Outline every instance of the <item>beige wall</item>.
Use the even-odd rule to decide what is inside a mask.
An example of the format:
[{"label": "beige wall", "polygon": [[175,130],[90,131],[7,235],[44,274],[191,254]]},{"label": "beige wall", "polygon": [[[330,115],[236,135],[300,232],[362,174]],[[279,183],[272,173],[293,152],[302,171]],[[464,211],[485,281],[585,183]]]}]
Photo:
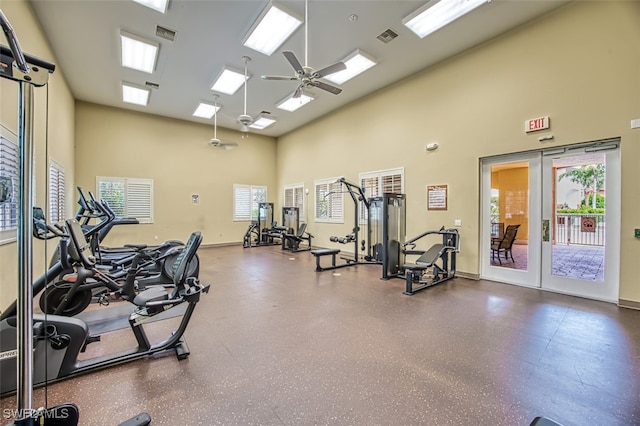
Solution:
[{"label": "beige wall", "polygon": [[[240,148],[230,151],[213,149],[206,143],[212,134],[209,126],[74,101],[59,69],[50,83],[49,154],[64,166],[68,184],[68,216],[75,211],[75,184],[94,191],[96,175],[153,178],[155,199],[154,224],[127,226],[113,232],[106,244],[117,245],[129,242],[151,243],[171,238],[184,239],[194,230],[202,230],[206,244],[239,242],[248,223],[232,221],[232,189],[233,183],[267,185],[277,213],[282,205],[283,185],[303,182],[313,195],[313,180],[341,176],[357,182],[359,172],[404,167],[408,205],[407,230],[408,237],[461,220],[462,247],[457,269],[471,275],[479,273],[479,161],[481,157],[618,136],[622,141],[621,277],[620,298],[640,305],[640,289],[634,264],[640,256],[640,242],[632,236],[640,209],[639,169],[634,162],[640,157],[640,130],[630,130],[629,121],[640,115],[640,2],[574,2],[531,23],[341,109],[277,140],[252,134],[246,141],[239,138],[238,132],[219,128],[220,138],[240,142]],[[18,33],[24,50],[49,60],[54,57],[26,1],[3,2],[2,7]],[[313,199],[307,200],[309,231],[315,235],[314,245],[330,247],[329,236],[349,234],[353,226],[351,204],[348,198],[345,225],[313,223]],[[14,299],[15,244],[0,246],[0,309]],[[523,133],[523,120],[549,114],[555,141],[539,144],[537,134],[527,135]],[[436,183],[449,185],[448,212],[427,212],[425,187]],[[9,100],[12,85],[2,82],[0,120],[10,127],[15,121],[15,103]],[[43,145],[35,151],[38,175],[38,204],[43,203],[45,169]],[[36,137],[42,145],[44,130],[44,102],[38,93]],[[424,146],[431,141],[441,144],[437,151],[425,153]],[[191,204],[191,194],[200,194],[200,205]],[[36,258],[42,259],[42,246],[36,246]]]},{"label": "beige wall", "polygon": [[[192,231],[199,230],[204,236],[203,244],[221,244],[241,241],[249,222],[233,222],[233,184],[267,185],[270,201],[277,195],[275,163],[276,159],[276,139],[251,133],[248,139],[242,139],[239,132],[218,127],[218,136],[221,140],[238,142],[239,148],[228,150],[212,147],[207,143],[213,135],[213,126],[172,119],[77,101],[76,108],[76,184],[95,193],[96,176],[105,176],[135,178],[151,178],[154,182],[154,223],[114,227],[104,243],[108,245],[121,245],[127,243],[152,243],[170,239],[186,240]],[[191,203],[192,194],[199,194],[200,204]]]},{"label": "beige wall", "polygon": [[[58,68],[50,77],[48,88],[48,112],[47,109],[47,87],[34,88],[34,161],[36,205],[45,206],[48,170],[47,159],[53,159],[64,168],[66,179],[71,183],[74,179],[73,147],[74,135],[74,101],[62,71]],[[20,0],[2,2],[2,10],[16,32],[23,51],[56,64],[56,60],[27,1]],[[17,292],[17,253],[16,242],[0,245],[0,311],[14,300]],[[15,134],[17,133],[18,84],[6,79],[0,79],[0,122],[2,126]],[[34,277],[40,275],[43,271],[45,260],[44,243],[35,240],[34,247]],[[72,208],[72,191],[67,191],[67,211]],[[54,250],[56,244],[49,244],[47,256]],[[46,119],[48,113],[48,124]]]},{"label": "beige wall", "polygon": [[[633,238],[633,228],[637,227],[640,208],[640,171],[635,163],[640,156],[640,130],[630,130],[630,120],[640,116],[640,2],[610,2],[574,2],[528,24],[335,112],[278,139],[279,188],[288,183],[303,182],[313,192],[313,180],[342,175],[357,182],[358,173],[403,166],[405,170],[405,191],[407,195],[407,235],[411,237],[424,231],[454,224],[454,219],[461,219],[461,249],[457,270],[470,274],[479,274],[479,158],[489,156],[620,136],[622,141],[621,278],[620,299],[640,302],[640,286],[635,265],[640,257],[640,241]],[[351,203],[347,201],[346,224],[339,225],[309,222],[309,231],[316,236],[314,243],[320,246],[346,248],[329,242],[329,236],[347,234],[353,225],[350,211]],[[446,212],[426,212],[425,187],[432,184],[447,184],[449,188],[449,206]],[[544,115],[550,115],[554,141],[540,144],[537,134],[524,134],[524,120]],[[425,153],[425,144],[438,141],[440,149]]]}]

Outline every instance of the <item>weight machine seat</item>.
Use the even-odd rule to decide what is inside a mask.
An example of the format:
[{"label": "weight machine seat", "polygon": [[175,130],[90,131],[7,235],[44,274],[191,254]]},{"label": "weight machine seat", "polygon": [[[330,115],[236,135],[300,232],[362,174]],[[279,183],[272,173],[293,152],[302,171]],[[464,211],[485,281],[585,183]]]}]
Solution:
[{"label": "weight machine seat", "polygon": [[426,269],[432,266],[437,260],[440,257],[445,246],[444,244],[435,244],[430,248],[415,261],[415,264],[405,264],[403,269],[414,270],[421,270]]},{"label": "weight machine seat", "polygon": [[340,249],[331,249],[327,248],[325,249],[318,249],[311,251],[311,255],[312,254],[316,257],[324,256],[329,255],[335,255],[339,253],[340,253]]}]

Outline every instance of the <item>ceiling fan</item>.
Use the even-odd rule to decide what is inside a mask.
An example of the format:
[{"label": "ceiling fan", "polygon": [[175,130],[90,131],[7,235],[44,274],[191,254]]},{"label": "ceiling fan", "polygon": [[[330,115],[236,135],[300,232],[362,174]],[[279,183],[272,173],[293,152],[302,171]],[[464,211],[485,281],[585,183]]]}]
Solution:
[{"label": "ceiling fan", "polygon": [[218,95],[214,95],[215,98],[214,105],[215,110],[214,115],[214,137],[209,141],[210,145],[217,148],[232,149],[238,146],[238,144],[234,142],[228,142],[224,143],[219,139],[217,137],[217,113],[218,107],[217,103]]},{"label": "ceiling fan", "polygon": [[308,0],[305,0],[305,64],[303,67],[293,52],[284,50],[283,54],[287,60],[295,70],[296,75],[292,77],[280,76],[271,76],[263,75],[261,79],[268,80],[281,80],[298,81],[299,83],[294,93],[293,98],[299,98],[302,94],[304,89],[310,87],[316,87],[336,95],[342,92],[342,89],[317,80],[327,75],[340,71],[345,70],[346,66],[343,62],[339,62],[316,71],[316,70],[308,66]]},{"label": "ceiling fan", "polygon": [[253,123],[253,118],[247,114],[247,88],[248,78],[247,63],[252,59],[247,56],[243,56],[242,58],[245,64],[244,71],[244,109],[242,114],[237,119],[241,126],[241,132],[246,135],[249,131],[249,125]]}]

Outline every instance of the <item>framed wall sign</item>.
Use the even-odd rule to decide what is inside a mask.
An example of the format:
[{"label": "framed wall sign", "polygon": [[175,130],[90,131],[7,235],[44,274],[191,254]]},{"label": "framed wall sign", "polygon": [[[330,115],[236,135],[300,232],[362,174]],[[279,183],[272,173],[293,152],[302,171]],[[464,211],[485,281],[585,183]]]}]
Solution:
[{"label": "framed wall sign", "polygon": [[448,185],[427,185],[427,210],[434,210],[447,211]]}]

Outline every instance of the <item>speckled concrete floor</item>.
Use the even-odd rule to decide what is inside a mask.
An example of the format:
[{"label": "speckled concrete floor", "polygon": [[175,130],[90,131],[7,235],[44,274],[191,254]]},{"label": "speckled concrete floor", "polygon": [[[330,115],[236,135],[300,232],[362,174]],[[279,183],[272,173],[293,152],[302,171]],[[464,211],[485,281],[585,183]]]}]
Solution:
[{"label": "speckled concrete floor", "polygon": [[[402,294],[403,280],[381,281],[381,267],[368,265],[330,271],[315,273],[313,257],[307,252],[292,254],[275,247],[244,248],[234,247],[201,249],[202,279],[212,283],[211,292],[202,298],[186,334],[191,353],[188,360],[178,361],[174,355],[140,360],[48,386],[48,405],[74,400],[81,409],[81,425],[113,425],[144,410],[152,414],[152,425],[316,425],[528,425],[536,415],[547,415],[566,425],[640,425],[640,313],[605,303],[497,283],[456,279],[409,297]],[[14,397],[1,400],[2,412],[15,407]],[[35,390],[36,405],[44,405],[44,390]],[[131,340],[111,338],[111,345]]]}]

